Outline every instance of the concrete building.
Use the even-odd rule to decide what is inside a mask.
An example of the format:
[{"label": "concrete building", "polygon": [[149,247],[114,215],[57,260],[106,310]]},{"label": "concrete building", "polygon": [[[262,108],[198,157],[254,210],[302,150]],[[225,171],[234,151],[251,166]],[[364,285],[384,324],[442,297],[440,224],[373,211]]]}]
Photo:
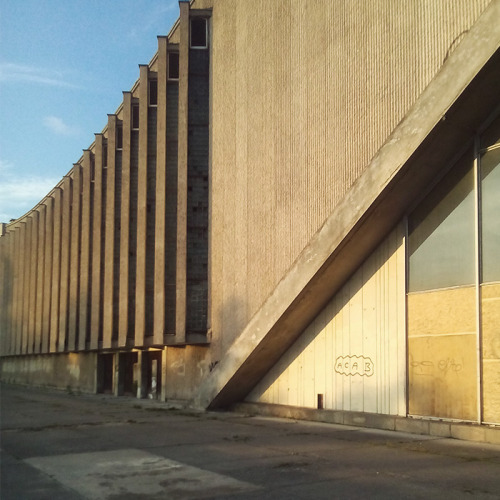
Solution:
[{"label": "concrete building", "polygon": [[3,227],[0,239],[2,380],[177,401],[204,408],[225,408],[237,403],[261,412],[460,436],[466,426],[476,439],[499,441],[500,403],[500,0],[380,0],[376,2],[281,0],[196,0],[180,3],[180,17],[167,36],[158,36],[158,51],[149,64],[139,66],[139,78],[101,132],[59,184],[25,216]]}]

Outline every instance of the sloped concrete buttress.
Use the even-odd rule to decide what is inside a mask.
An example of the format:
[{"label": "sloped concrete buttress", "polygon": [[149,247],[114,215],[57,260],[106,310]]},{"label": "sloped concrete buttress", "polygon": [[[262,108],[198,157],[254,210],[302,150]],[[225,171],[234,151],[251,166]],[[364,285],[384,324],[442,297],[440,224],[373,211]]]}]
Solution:
[{"label": "sloped concrete buttress", "polygon": [[474,132],[499,104],[500,72],[500,1],[494,0],[444,64],[441,70],[425,90],[405,118],[396,128],[349,191],[301,253],[291,268],[233,343],[224,357],[202,383],[191,403],[194,407],[205,408],[225,407],[236,401],[241,401],[295,340],[341,286],[400,219],[416,199],[436,177],[443,175],[451,160],[471,138]]}]

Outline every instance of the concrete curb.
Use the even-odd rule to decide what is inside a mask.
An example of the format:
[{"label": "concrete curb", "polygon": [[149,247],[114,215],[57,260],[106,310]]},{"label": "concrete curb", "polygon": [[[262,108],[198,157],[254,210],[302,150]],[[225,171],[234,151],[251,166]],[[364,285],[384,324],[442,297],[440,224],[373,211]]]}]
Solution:
[{"label": "concrete curb", "polygon": [[473,423],[462,423],[413,417],[405,417],[390,415],[383,415],[359,412],[328,410],[321,410],[290,406],[259,403],[245,403],[234,404],[231,410],[247,414],[303,420],[386,430],[433,436],[500,445],[500,427]]}]

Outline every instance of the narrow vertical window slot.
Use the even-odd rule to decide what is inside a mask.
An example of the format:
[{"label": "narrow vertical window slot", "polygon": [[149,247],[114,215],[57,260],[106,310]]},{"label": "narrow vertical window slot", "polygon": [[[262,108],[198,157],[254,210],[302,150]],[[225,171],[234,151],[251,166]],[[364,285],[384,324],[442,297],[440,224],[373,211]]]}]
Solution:
[{"label": "narrow vertical window slot", "polygon": [[157,79],[150,79],[149,82],[149,106],[157,106],[158,100],[158,84]]},{"label": "narrow vertical window slot", "polygon": [[107,139],[105,139],[103,140],[102,157],[102,162],[104,167],[107,167],[107,161],[108,153],[107,155],[108,150],[108,146]]},{"label": "narrow vertical window slot", "polygon": [[206,49],[208,45],[207,42],[208,37],[207,34],[207,19],[199,17],[191,18],[190,43],[191,48]]},{"label": "narrow vertical window slot", "polygon": [[168,55],[168,79],[171,80],[178,80],[179,78],[179,53],[177,52],[170,52]]},{"label": "narrow vertical window slot", "polygon": [[139,104],[135,102],[132,106],[132,129],[134,130],[138,130],[139,128]]},{"label": "narrow vertical window slot", "polygon": [[123,128],[122,124],[118,124],[117,126],[116,133],[116,149],[118,150],[122,150],[123,146]]}]

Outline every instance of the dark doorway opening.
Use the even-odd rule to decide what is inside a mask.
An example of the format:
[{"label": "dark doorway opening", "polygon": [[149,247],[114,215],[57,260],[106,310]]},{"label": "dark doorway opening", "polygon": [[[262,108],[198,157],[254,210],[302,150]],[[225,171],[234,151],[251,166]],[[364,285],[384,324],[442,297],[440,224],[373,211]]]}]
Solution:
[{"label": "dark doorway opening", "polygon": [[113,360],[114,354],[110,353],[111,354],[99,354],[97,361],[97,393],[113,394],[113,373],[114,365]]},{"label": "dark doorway opening", "polygon": [[130,396],[137,397],[137,377],[135,373],[138,356],[137,352],[127,352],[123,353],[119,353],[118,365],[118,396]]},{"label": "dark doorway opening", "polygon": [[161,364],[162,358],[162,351],[149,351],[143,355],[145,355],[146,373],[146,397],[150,399],[159,399],[161,396],[161,386],[162,382],[161,378],[162,370]]}]

